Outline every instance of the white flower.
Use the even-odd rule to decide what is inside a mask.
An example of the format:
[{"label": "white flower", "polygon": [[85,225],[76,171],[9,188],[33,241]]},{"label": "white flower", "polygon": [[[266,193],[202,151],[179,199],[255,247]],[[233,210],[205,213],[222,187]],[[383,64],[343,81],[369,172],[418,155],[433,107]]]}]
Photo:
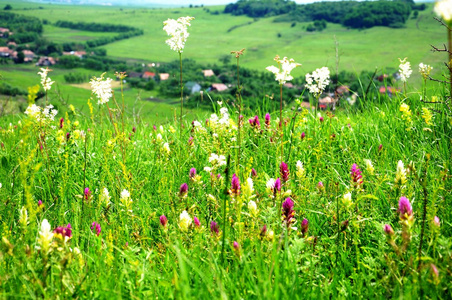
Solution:
[{"label": "white flower", "polygon": [[364,161],[366,166],[366,170],[371,174],[375,173],[374,172],[374,167],[371,160],[369,159],[364,159]]},{"label": "white flower", "polygon": [[305,175],[305,170],[301,161],[297,161],[296,166],[296,176],[299,178],[303,178]]},{"label": "white flower", "polygon": [[412,72],[410,62],[407,61],[407,57],[402,60],[399,58],[400,63],[399,68],[399,72],[401,77],[401,81],[404,82],[408,81],[407,80],[410,76]]},{"label": "white flower", "polygon": [[309,92],[313,94],[317,97],[321,95],[329,83],[330,73],[329,69],[327,67],[323,67],[319,69],[317,69],[311,74],[306,74],[306,87],[308,88]]},{"label": "white flower", "polygon": [[250,200],[248,204],[248,209],[250,213],[251,216],[253,217],[257,217],[258,213],[257,205],[255,201],[251,200]]},{"label": "white flower", "polygon": [[127,212],[132,212],[132,205],[133,201],[130,197],[130,194],[128,190],[124,189],[123,190],[121,193],[120,201],[122,205],[123,206],[124,206]]},{"label": "white flower", "polygon": [[189,36],[189,34],[187,30],[188,26],[191,26],[190,21],[194,20],[194,17],[181,17],[176,20],[172,19],[168,19],[167,21],[163,22],[164,26],[162,29],[166,31],[167,35],[172,36],[165,41],[170,47],[173,50],[179,53],[182,53],[186,41]]},{"label": "white flower", "polygon": [[247,178],[246,182],[245,183],[242,188],[243,195],[248,199],[254,197],[253,195],[254,191],[254,186],[253,181],[251,178]]},{"label": "white flower", "polygon": [[[111,198],[111,197],[107,188],[103,188],[102,192],[99,197],[99,201],[102,205],[107,206],[111,204],[110,200]],[[127,192],[129,191],[123,190],[126,191],[128,194],[127,198],[128,197],[130,197],[130,193]],[[123,194],[126,196],[126,193]],[[122,192],[121,195],[122,197]]]},{"label": "white flower", "polygon": [[343,199],[342,200],[345,206],[348,207],[352,205],[353,204],[352,200],[352,196],[351,193],[348,193],[343,195]]},{"label": "white flower", "polygon": [[182,231],[188,231],[188,229],[192,222],[192,220],[189,214],[185,210],[180,214],[179,221],[179,226]]},{"label": "white flower", "polygon": [[43,109],[35,104],[32,104],[27,107],[25,114],[26,114],[32,118],[37,122],[44,121],[53,121],[55,117],[58,112],[56,109],[53,109],[53,105],[49,105]]},{"label": "white flower", "polygon": [[286,83],[286,81],[290,81],[294,78],[289,73],[295,68],[299,66],[301,66],[301,64],[295,62],[294,59],[289,59],[285,57],[281,60],[280,61],[279,56],[276,56],[274,60],[278,63],[279,68],[274,66],[270,66],[266,68],[266,69],[274,74],[275,74],[275,80],[279,82],[280,86],[281,85]]},{"label": "white flower", "polygon": [[49,249],[51,243],[53,238],[54,234],[51,230],[51,226],[47,219],[44,219],[41,224],[39,235],[37,240],[38,246],[37,244],[36,248],[41,250],[45,255]]},{"label": "white flower", "polygon": [[124,189],[123,190],[121,193],[121,199],[126,199],[130,198],[130,194],[128,190]]},{"label": "white flower", "polygon": [[212,153],[209,158],[209,162],[213,164],[214,165],[223,166],[221,165],[226,165],[226,157],[223,155],[218,155],[214,153]]},{"label": "white flower", "polygon": [[47,68],[40,68],[41,72],[36,73],[41,76],[41,84],[44,90],[47,91],[51,89],[51,85],[55,82],[54,81],[50,81],[52,80],[48,77],[47,76],[49,71],[52,71]]},{"label": "white flower", "polygon": [[266,182],[266,187],[267,193],[273,193],[273,189],[275,188],[275,179],[271,178]]},{"label": "white flower", "polygon": [[159,132],[156,137],[156,140],[159,142],[161,142],[163,139],[161,134]]},{"label": "white flower", "polygon": [[434,68],[429,65],[426,65],[422,63],[420,63],[419,66],[419,71],[425,80],[426,79],[427,79],[430,74],[431,70]]},{"label": "white flower", "polygon": [[2,188],[2,183],[0,183],[0,188]]},{"label": "white flower", "polygon": [[19,211],[19,223],[20,223],[22,227],[26,227],[26,226],[28,223],[28,214],[26,209],[23,205],[22,207]]},{"label": "white flower", "polygon": [[434,12],[445,21],[448,22],[450,22],[452,18],[452,1],[448,0],[442,0],[436,2],[434,8]]},{"label": "white flower", "polygon": [[93,77],[90,81],[92,91],[96,96],[98,99],[98,104],[103,104],[107,103],[112,96],[112,91],[111,86],[112,78],[107,78],[104,82],[104,77],[105,73],[103,73],[100,78]]},{"label": "white flower", "polygon": [[405,184],[407,179],[406,178],[406,170],[402,161],[400,160],[399,159],[397,166],[395,182],[401,185],[403,185]]},{"label": "white flower", "polygon": [[170,148],[168,143],[164,143],[163,148],[163,149],[168,155],[170,152]]}]

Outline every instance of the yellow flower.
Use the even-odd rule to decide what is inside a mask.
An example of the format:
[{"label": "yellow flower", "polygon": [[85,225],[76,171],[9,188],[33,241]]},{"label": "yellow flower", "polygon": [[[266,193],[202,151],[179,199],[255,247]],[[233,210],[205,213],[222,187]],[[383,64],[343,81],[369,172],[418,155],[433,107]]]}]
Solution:
[{"label": "yellow flower", "polygon": [[431,119],[432,121],[433,116],[431,112],[428,108],[423,107],[422,110],[422,117],[425,121],[427,125],[432,125]]}]

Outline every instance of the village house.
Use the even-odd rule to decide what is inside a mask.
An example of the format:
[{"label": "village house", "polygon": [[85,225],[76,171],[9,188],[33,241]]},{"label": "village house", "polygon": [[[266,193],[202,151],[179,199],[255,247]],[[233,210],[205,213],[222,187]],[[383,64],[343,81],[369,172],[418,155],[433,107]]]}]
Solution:
[{"label": "village house", "polygon": [[145,79],[149,80],[150,79],[154,79],[154,78],[156,74],[154,72],[146,71],[142,74],[142,78]]},{"label": "village house", "polygon": [[0,27],[0,37],[8,36],[12,34],[9,30],[10,29],[6,28]]},{"label": "village house", "polygon": [[7,47],[0,47],[0,57],[11,57],[13,54],[15,52]]},{"label": "village house", "polygon": [[209,89],[211,91],[217,91],[219,92],[226,91],[228,88],[225,84],[221,83],[213,83]]},{"label": "village house", "polygon": [[65,55],[71,55],[79,57],[81,59],[85,57],[86,55],[86,51],[71,51],[67,52],[63,51],[62,54]]},{"label": "village house", "polygon": [[204,75],[204,77],[208,77],[215,76],[214,72],[212,71],[214,70],[208,69],[206,70],[202,70],[202,71]]},{"label": "village house", "polygon": [[187,88],[190,92],[192,94],[196,93],[201,91],[201,85],[198,83],[191,81],[190,81],[185,84],[185,88]]},{"label": "village house", "polygon": [[160,73],[159,76],[161,81],[164,81],[169,79],[169,73]]},{"label": "village house", "polygon": [[56,64],[57,63],[55,58],[51,57],[43,56],[42,58],[41,56],[36,64],[36,66],[51,66]]},{"label": "village house", "polygon": [[22,51],[25,57],[24,56],[24,61],[25,63],[29,63],[33,61],[35,57],[35,56],[34,52],[33,52],[29,50],[24,50]]}]

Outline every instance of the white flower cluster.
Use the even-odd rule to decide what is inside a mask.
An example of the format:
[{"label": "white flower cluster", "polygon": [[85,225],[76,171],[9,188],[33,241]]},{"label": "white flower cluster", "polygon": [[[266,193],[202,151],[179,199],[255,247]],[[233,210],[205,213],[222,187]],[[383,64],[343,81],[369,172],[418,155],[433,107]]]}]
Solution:
[{"label": "white flower cluster", "polygon": [[[102,192],[99,197],[99,201],[101,205],[108,206],[111,204],[111,200],[110,202],[111,197],[107,188],[103,188]],[[130,197],[130,194],[129,195]]]},{"label": "white flower cluster", "polygon": [[450,0],[442,0],[436,2],[434,8],[434,12],[445,21],[449,23],[452,19],[452,1]]},{"label": "white flower cluster", "polygon": [[374,174],[374,170],[375,170],[371,160],[369,159],[364,159],[364,162],[366,166],[366,170],[371,174],[373,175]]},{"label": "white flower cluster", "polygon": [[309,92],[313,94],[317,97],[321,95],[327,86],[330,82],[329,77],[330,79],[330,72],[328,68],[327,67],[323,67],[319,69],[317,69],[310,74],[306,74],[306,83],[307,81],[306,87],[308,88]]},{"label": "white flower cluster", "polygon": [[49,105],[43,109],[35,104],[30,104],[32,105],[29,105],[25,112],[25,114],[26,114],[32,118],[34,118],[37,122],[46,121],[53,121],[55,117],[58,112],[56,109],[52,109],[55,107],[53,105]]},{"label": "white flower cluster", "polygon": [[274,66],[270,66],[266,68],[266,69],[274,74],[275,74],[275,80],[279,82],[280,85],[284,84],[288,81],[290,81],[294,78],[290,74],[293,69],[299,66],[301,66],[301,64],[295,62],[294,59],[289,59],[285,57],[281,60],[280,61],[279,56],[276,56],[275,59],[279,66],[279,68]]},{"label": "white flower cluster", "polygon": [[303,164],[301,161],[297,161],[296,166],[296,175],[299,179],[303,178],[306,174]]},{"label": "white flower cluster", "polygon": [[236,124],[235,123],[230,117],[230,116],[226,107],[222,107],[221,109],[220,107],[220,117],[216,114],[211,114],[211,115],[209,119],[209,123],[210,127],[214,129],[227,130],[236,130],[237,128]]},{"label": "white flower cluster", "polygon": [[426,65],[422,63],[420,63],[419,66],[419,71],[425,80],[426,79],[427,79],[430,74],[431,70],[434,68],[429,65]]},{"label": "white flower cluster", "polygon": [[55,82],[53,81],[51,81],[50,77],[47,77],[49,71],[52,71],[47,68],[40,68],[41,72],[36,73],[41,76],[41,84],[44,90],[47,91],[51,89],[51,85]]},{"label": "white flower cluster", "polygon": [[112,90],[111,85],[112,79],[108,78],[104,80],[104,77],[105,73],[103,73],[100,78],[93,77],[90,81],[92,91],[96,96],[98,99],[98,104],[103,104],[107,103],[112,96]]},{"label": "white flower cluster", "polygon": [[182,231],[188,231],[190,224],[191,226],[192,220],[190,216],[186,210],[185,210],[180,214],[179,221],[179,226]]},{"label": "white flower cluster", "polygon": [[212,167],[204,167],[204,170],[208,172],[210,172],[215,169],[224,165],[226,165],[226,157],[223,155],[218,155],[214,153],[212,153],[209,158],[209,163],[211,163]]},{"label": "white flower cluster", "polygon": [[189,34],[187,30],[188,26],[191,26],[190,21],[194,20],[194,17],[181,17],[176,20],[172,19],[169,19],[163,22],[164,26],[163,28],[170,37],[166,42],[170,47],[173,50],[179,53],[182,53],[186,41],[189,36]]},{"label": "white flower cluster", "polygon": [[403,60],[399,58],[400,63],[399,68],[399,72],[401,77],[401,81],[405,83],[410,76],[412,72],[410,62],[407,61],[407,58],[404,58]]},{"label": "white flower cluster", "polygon": [[133,201],[130,196],[130,192],[128,190],[124,189],[123,190],[120,195],[120,201],[123,207],[124,206],[126,210],[126,211],[131,213],[132,211],[132,205]]},{"label": "white flower cluster", "polygon": [[44,219],[41,224],[40,230],[38,235],[37,244],[36,248],[41,250],[44,254],[48,254],[47,253],[50,248],[51,244],[54,234],[51,229],[51,226],[47,219]]}]

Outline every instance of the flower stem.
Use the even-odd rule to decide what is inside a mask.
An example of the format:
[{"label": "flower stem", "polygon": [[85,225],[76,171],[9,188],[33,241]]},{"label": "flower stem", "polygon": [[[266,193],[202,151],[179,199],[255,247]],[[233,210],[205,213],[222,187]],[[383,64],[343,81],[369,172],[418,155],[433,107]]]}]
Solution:
[{"label": "flower stem", "polygon": [[281,145],[281,162],[284,161],[283,153],[284,139],[284,123],[282,117],[283,96],[283,88],[282,90],[283,85],[281,83],[280,86],[280,125]]},{"label": "flower stem", "polygon": [[180,52],[179,51],[180,69],[180,87],[181,91],[180,92],[181,96],[181,100],[180,117],[180,139],[182,142],[182,130],[183,124],[182,124],[183,106],[183,85],[182,61],[182,53]]},{"label": "flower stem", "polygon": [[239,174],[240,167],[241,143],[241,110],[242,106],[241,89],[240,85],[239,68],[239,57],[237,54],[237,91],[238,109],[238,125],[237,146],[238,150],[237,152],[237,156],[236,173]]}]

